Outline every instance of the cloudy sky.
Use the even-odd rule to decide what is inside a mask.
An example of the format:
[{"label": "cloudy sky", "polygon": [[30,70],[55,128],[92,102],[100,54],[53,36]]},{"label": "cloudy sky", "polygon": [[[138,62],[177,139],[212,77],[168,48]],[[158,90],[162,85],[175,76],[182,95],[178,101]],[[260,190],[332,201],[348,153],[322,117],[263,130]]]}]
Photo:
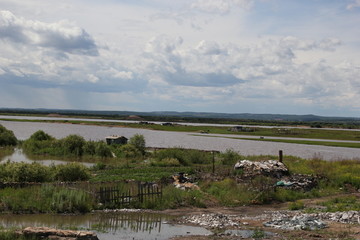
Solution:
[{"label": "cloudy sky", "polygon": [[113,0],[0,0],[0,107],[80,109],[95,110],[169,111],[188,111],[240,113],[314,114],[328,116],[347,116],[360,117],[360,0]]}]

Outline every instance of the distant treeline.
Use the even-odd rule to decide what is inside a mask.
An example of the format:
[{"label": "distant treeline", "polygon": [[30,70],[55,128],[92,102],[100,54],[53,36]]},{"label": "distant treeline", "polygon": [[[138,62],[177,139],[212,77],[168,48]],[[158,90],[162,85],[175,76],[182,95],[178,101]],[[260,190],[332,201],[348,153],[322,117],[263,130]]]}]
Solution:
[{"label": "distant treeline", "polygon": [[169,111],[147,112],[117,111],[100,111],[82,110],[60,109],[25,109],[17,108],[13,109],[7,108],[0,109],[0,114],[15,115],[49,115],[49,114],[75,117],[102,118],[106,119],[127,120],[151,121],[174,122],[210,123],[221,124],[236,124],[278,126],[282,125],[295,126],[303,125],[318,128],[328,127],[341,128],[347,128],[351,129],[356,128],[360,128],[360,118],[342,117],[328,117],[312,115],[297,115],[275,114],[259,114],[241,113],[237,114],[219,113],[195,112],[177,112]]}]

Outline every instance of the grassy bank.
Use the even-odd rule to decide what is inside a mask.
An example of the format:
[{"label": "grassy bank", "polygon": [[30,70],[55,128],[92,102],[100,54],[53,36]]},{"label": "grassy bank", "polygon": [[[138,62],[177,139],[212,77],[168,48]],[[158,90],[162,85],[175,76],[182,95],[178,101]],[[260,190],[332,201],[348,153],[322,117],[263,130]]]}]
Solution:
[{"label": "grassy bank", "polygon": [[296,144],[315,145],[322,146],[341,147],[356,148],[360,148],[360,141],[358,142],[342,142],[322,141],[300,140],[286,139],[273,139],[265,138],[262,136],[259,138],[254,138],[234,137],[233,137],[213,136],[208,136],[206,137],[226,138],[255,141],[273,142],[290,143]]}]

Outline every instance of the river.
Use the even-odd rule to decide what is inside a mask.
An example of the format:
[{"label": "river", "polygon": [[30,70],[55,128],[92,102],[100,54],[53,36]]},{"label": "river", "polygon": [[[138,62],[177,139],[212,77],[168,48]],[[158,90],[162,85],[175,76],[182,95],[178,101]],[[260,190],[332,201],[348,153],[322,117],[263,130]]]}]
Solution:
[{"label": "river", "polygon": [[245,140],[225,138],[228,135],[220,135],[224,137],[209,137],[213,134],[198,134],[182,132],[172,132],[120,127],[94,126],[90,125],[72,124],[32,122],[0,121],[0,124],[10,130],[12,130],[17,138],[23,140],[29,138],[32,134],[38,130],[42,130],[51,135],[57,138],[62,138],[72,134],[77,134],[82,136],[88,140],[103,140],[106,136],[113,135],[122,135],[129,138],[136,134],[142,134],[145,138],[147,147],[156,147],[160,148],[177,147],[207,150],[212,150],[224,152],[227,148],[238,152],[243,155],[278,155],[279,150],[283,150],[284,155],[291,155],[309,159],[315,156],[328,160],[359,159],[360,153],[360,148],[352,148],[332,147],[313,145],[268,142]]}]

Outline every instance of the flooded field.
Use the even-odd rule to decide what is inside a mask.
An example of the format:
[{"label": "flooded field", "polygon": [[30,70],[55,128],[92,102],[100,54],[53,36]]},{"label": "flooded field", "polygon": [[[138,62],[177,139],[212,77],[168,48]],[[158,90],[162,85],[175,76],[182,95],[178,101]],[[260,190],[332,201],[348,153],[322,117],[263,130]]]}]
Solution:
[{"label": "flooded field", "polygon": [[95,231],[99,239],[114,240],[122,239],[126,240],[138,239],[136,240],[144,239],[165,240],[175,236],[196,235],[209,235],[213,233],[204,228],[180,225],[168,224],[174,218],[167,215],[155,213],[135,212],[117,212],[115,213],[96,213],[81,215],[57,215],[43,214],[21,215],[0,215],[0,226],[6,228],[16,227],[17,228],[23,228],[31,226],[38,227],[44,226],[48,227],[52,227],[60,229],[71,229]]},{"label": "flooded field", "polygon": [[178,147],[208,150],[224,151],[227,149],[232,149],[239,152],[244,155],[277,155],[279,150],[283,150],[285,155],[291,155],[306,158],[311,158],[315,156],[320,157],[326,160],[333,160],[352,159],[359,158],[360,154],[360,149],[354,148],[350,148],[332,147],[309,145],[269,142],[264,142],[217,137],[209,137],[211,134],[204,135],[191,133],[158,131],[142,129],[96,126],[73,124],[45,123],[37,122],[22,122],[0,121],[0,124],[13,131],[17,138],[22,140],[27,139],[30,135],[38,130],[42,130],[57,138],[62,138],[72,134],[78,134],[89,140],[101,140],[110,135],[122,135],[129,138],[136,134],[142,134],[145,138],[147,147]]}]

